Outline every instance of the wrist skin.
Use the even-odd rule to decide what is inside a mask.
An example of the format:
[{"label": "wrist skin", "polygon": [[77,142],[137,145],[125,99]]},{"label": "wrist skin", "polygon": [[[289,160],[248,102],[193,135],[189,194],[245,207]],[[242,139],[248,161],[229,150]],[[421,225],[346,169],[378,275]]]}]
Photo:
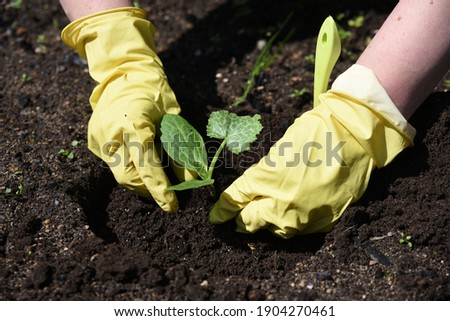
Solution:
[{"label": "wrist skin", "polygon": [[400,112],[408,120],[448,71],[450,67],[450,30],[449,26],[450,8],[450,1],[410,1],[404,0],[399,2],[356,63],[372,70]]},{"label": "wrist skin", "polygon": [[124,7],[133,7],[132,1],[128,0],[64,0],[60,0],[60,3],[70,21],[73,21],[83,17],[89,15],[102,11]]}]

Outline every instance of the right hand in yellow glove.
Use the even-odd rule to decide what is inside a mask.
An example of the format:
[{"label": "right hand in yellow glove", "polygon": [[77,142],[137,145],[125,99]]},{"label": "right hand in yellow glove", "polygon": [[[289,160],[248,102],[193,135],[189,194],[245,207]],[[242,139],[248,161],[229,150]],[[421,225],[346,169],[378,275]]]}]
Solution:
[{"label": "right hand in yellow glove", "polygon": [[[117,181],[122,185],[143,196],[153,197],[163,210],[173,212],[179,206],[174,192],[164,190],[171,185],[162,167],[158,150],[155,146],[155,138],[161,118],[166,113],[179,113],[180,109],[174,94],[168,83],[161,62],[155,53],[154,42],[154,27],[146,18],[145,11],[135,8],[122,8],[105,11],[76,20],[67,26],[62,33],[62,39],[68,45],[76,49],[81,57],[87,59],[90,74],[98,84],[91,95],[90,102],[93,110],[88,129],[88,145],[90,150],[109,165]],[[175,172],[180,180],[192,179],[192,175],[186,170],[173,165]]]},{"label": "right hand in yellow glove", "polygon": [[229,187],[224,191],[210,213],[210,222],[217,224],[236,218],[238,232],[252,233],[260,229],[267,229],[279,236],[286,238],[299,234],[329,231],[348,206],[360,198],[366,189],[372,170],[386,165],[401,151],[412,144],[415,131],[407,122],[397,109],[371,70],[359,65],[354,65],[335,81],[331,90],[321,95],[319,105],[301,116],[288,129],[285,134],[256,165],[248,169]]}]

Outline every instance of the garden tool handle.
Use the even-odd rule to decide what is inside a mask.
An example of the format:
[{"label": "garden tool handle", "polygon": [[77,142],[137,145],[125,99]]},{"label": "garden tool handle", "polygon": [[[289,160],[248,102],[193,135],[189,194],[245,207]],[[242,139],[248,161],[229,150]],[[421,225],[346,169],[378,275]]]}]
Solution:
[{"label": "garden tool handle", "polygon": [[332,17],[328,16],[324,21],[319,32],[316,47],[314,81],[314,107],[318,106],[318,98],[320,94],[326,92],[330,76],[336,62],[339,57],[341,50],[341,43],[337,27]]}]

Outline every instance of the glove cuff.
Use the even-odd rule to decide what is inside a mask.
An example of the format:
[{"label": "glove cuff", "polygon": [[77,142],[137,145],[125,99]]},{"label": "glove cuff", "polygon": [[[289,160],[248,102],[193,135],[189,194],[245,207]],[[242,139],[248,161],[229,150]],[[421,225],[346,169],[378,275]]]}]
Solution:
[{"label": "glove cuff", "polygon": [[[85,44],[97,36],[95,30],[95,26],[98,24],[103,24],[108,21],[113,21],[120,17],[129,17],[142,19],[146,19],[146,13],[143,9],[132,7],[126,7],[122,8],[117,8],[103,11],[83,17],[72,22],[63,29],[61,33],[61,38],[64,43],[70,47],[75,49],[82,58],[86,59]],[[89,25],[93,31],[87,34],[83,33],[82,30]],[[154,49],[154,43],[150,46]],[[152,28],[154,32],[154,27],[150,24]]]},{"label": "glove cuff", "polygon": [[411,126],[400,112],[391,99],[377,78],[373,71],[368,68],[358,64],[354,64],[337,78],[333,83],[331,89],[335,91],[343,92],[352,96],[364,102],[375,111],[383,116],[388,121],[398,129],[400,133],[404,135],[412,143],[416,133],[415,127]]}]

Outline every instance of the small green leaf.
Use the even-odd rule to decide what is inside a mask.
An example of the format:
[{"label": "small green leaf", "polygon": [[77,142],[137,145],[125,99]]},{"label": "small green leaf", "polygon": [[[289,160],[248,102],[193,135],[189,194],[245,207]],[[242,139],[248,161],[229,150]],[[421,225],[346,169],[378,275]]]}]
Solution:
[{"label": "small green leaf", "polygon": [[47,43],[46,38],[44,34],[39,34],[37,37],[36,42],[41,45],[44,45],[44,47]]},{"label": "small green leaf", "polygon": [[195,128],[190,125],[183,117],[173,114],[165,114],[161,122],[161,141],[165,150],[172,159],[184,167],[194,171],[203,179],[207,178],[208,168],[207,152],[206,151],[204,142],[202,137]]},{"label": "small green leaf", "polygon": [[256,136],[258,135],[262,128],[260,121],[260,115],[248,116],[239,116],[233,113],[229,113],[228,111],[219,111],[211,113],[208,123],[207,130],[207,135],[212,138],[217,138],[226,140],[226,147],[233,153],[238,154],[249,149],[251,143],[256,140]]},{"label": "small green leaf", "polygon": [[16,195],[21,195],[23,192],[23,185],[20,183],[18,187],[17,186]]},{"label": "small green leaf", "polygon": [[336,17],[337,20],[340,21],[344,19],[345,17],[345,13],[341,13],[343,12],[339,13],[338,13]]},{"label": "small green leaf", "polygon": [[364,16],[359,16],[354,19],[352,19],[348,20],[348,25],[351,27],[359,28],[363,26],[364,20]]},{"label": "small green leaf", "polygon": [[24,82],[30,81],[32,78],[25,73],[22,73],[21,80]]},{"label": "small green leaf", "polygon": [[166,188],[166,190],[172,190],[179,191],[184,190],[197,188],[205,186],[211,185],[214,183],[214,179],[210,179],[200,180],[193,179],[193,180],[186,181],[179,184],[170,186],[171,187]]},{"label": "small green leaf", "polygon": [[261,115],[254,115],[253,117],[249,116],[244,116],[236,117],[230,125],[228,132],[227,138],[227,143],[226,147],[235,154],[238,154],[242,152],[250,149],[250,144],[255,141],[257,136],[263,128],[260,122]]},{"label": "small green leaf", "polygon": [[23,0],[14,0],[10,2],[7,6],[7,7],[15,9],[21,9],[23,2]]},{"label": "small green leaf", "polygon": [[292,98],[296,97],[300,97],[306,94],[309,94],[310,92],[308,88],[304,87],[304,88],[299,89],[295,89],[293,90],[295,91],[288,96]]},{"label": "small green leaf", "polygon": [[312,64],[316,63],[315,62],[315,55],[313,54],[308,54],[310,55],[306,55],[304,58],[305,62]]},{"label": "small green leaf", "polygon": [[207,131],[207,136],[211,138],[224,139],[228,136],[228,131],[231,124],[238,116],[235,114],[227,111],[224,110],[220,111],[212,112],[208,120]]},{"label": "small green leaf", "polygon": [[71,146],[76,147],[79,143],[79,141],[78,140],[74,140],[71,142]]}]

